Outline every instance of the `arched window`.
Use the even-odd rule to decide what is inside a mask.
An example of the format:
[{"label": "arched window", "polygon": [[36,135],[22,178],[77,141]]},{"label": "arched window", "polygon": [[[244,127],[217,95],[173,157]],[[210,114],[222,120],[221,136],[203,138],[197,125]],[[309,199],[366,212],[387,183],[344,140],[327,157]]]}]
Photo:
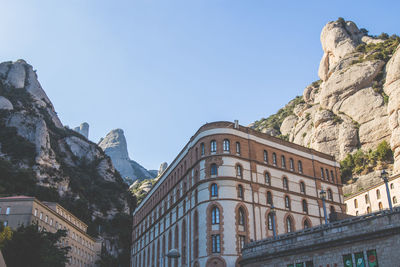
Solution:
[{"label": "arched window", "polygon": [[272,155],[273,159],[273,165],[275,165],[276,167],[277,161],[276,155],[275,151]]},{"label": "arched window", "polygon": [[302,204],[303,212],[308,213],[308,207],[307,202],[304,198],[302,201]]},{"label": "arched window", "polygon": [[354,207],[357,208],[358,208],[358,203],[357,199],[354,199]]},{"label": "arched window", "polygon": [[212,164],[211,165],[211,175],[218,175],[218,168],[216,164],[214,163]]},{"label": "arched window", "polygon": [[294,228],[293,229],[293,224],[292,220],[290,216],[289,215],[286,219],[286,232],[288,233],[293,232]]},{"label": "arched window", "polygon": [[360,215],[359,214],[359,211],[356,211],[356,216]]},{"label": "arched window", "polygon": [[395,195],[392,199],[393,199],[392,203],[393,201],[393,204],[397,204],[397,199]]},{"label": "arched window", "polygon": [[242,226],[246,225],[245,224],[245,214],[243,208],[240,207],[238,212],[239,212],[238,220],[238,224]]},{"label": "arched window", "polygon": [[182,262],[183,264],[186,263],[186,232],[186,225],[185,220],[183,220],[182,225],[181,240],[182,248],[181,254],[182,258]]},{"label": "arched window", "polygon": [[214,140],[213,139],[210,143],[210,151],[211,153],[215,153],[217,150],[217,142]]},{"label": "arched window", "polygon": [[321,166],[320,170],[321,168],[321,177],[324,181],[325,179],[324,174],[324,170]]},{"label": "arched window", "polygon": [[369,202],[369,198],[368,194],[365,194],[365,203],[368,204]]},{"label": "arched window", "polygon": [[371,209],[368,205],[367,210],[367,214],[371,213]]},{"label": "arched window", "polygon": [[289,196],[285,196],[285,207],[290,210],[291,209],[291,205]]},{"label": "arched window", "polygon": [[243,188],[242,185],[238,185],[238,197],[242,199],[244,198]]},{"label": "arched window", "polygon": [[379,210],[383,210],[383,206],[381,202],[379,202],[378,206],[379,204]]},{"label": "arched window", "polygon": [[294,169],[294,162],[292,158],[289,159],[290,166],[290,170],[293,171]]},{"label": "arched window", "polygon": [[303,172],[302,163],[299,159],[298,164],[298,172],[301,173]]},{"label": "arched window", "polygon": [[237,177],[242,178],[243,176],[242,169],[241,165],[236,165],[236,173]]},{"label": "arched window", "polygon": [[394,184],[392,182],[390,185],[390,189],[394,189]]},{"label": "arched window", "polygon": [[286,168],[286,162],[285,157],[283,154],[281,157],[281,166],[282,168]]},{"label": "arched window", "polygon": [[269,191],[267,191],[267,204],[272,205],[273,203],[272,193]]},{"label": "arched window", "polygon": [[200,146],[201,148],[201,154],[202,156],[205,155],[205,144],[203,143],[202,142]]},{"label": "arched window", "polygon": [[236,142],[236,153],[240,155],[241,151],[240,142]]},{"label": "arched window", "polygon": [[311,224],[307,218],[305,221],[304,219],[303,228],[303,229],[307,229],[310,228]]},{"label": "arched window", "polygon": [[289,190],[288,183],[288,181],[286,177],[283,177],[283,187],[285,190]]},{"label": "arched window", "polygon": [[215,206],[212,209],[211,216],[212,214],[211,218],[211,222],[213,225],[221,223],[220,222],[220,217],[219,208]]},{"label": "arched window", "polygon": [[334,173],[331,169],[330,174],[331,172],[331,178],[332,182],[335,182],[335,178]]},{"label": "arched window", "polygon": [[335,207],[334,206],[330,206],[330,213],[335,213]]},{"label": "arched window", "polygon": [[198,236],[199,231],[199,227],[198,214],[197,209],[194,214],[194,224],[193,228],[194,240],[194,248],[193,250],[194,258],[197,258],[199,254],[199,234]]},{"label": "arched window", "polygon": [[305,186],[304,182],[300,182],[300,191],[301,193],[305,194]]},{"label": "arched window", "polygon": [[265,149],[263,153],[264,162],[267,163],[268,163],[268,153]]},{"label": "arched window", "polygon": [[377,199],[380,199],[381,197],[380,190],[378,189],[377,188],[376,193]]},{"label": "arched window", "polygon": [[267,223],[268,225],[268,230],[273,230],[273,217],[271,213],[269,213],[267,217],[268,221]]},{"label": "arched window", "polygon": [[265,174],[265,182],[267,185],[271,185],[271,182],[270,175],[267,171]]},{"label": "arched window", "polygon": [[230,141],[228,139],[224,139],[226,140],[223,140],[223,149],[225,152],[229,152],[230,150]]},{"label": "arched window", "polygon": [[326,177],[328,181],[330,180],[329,173],[328,169],[324,170],[326,171]]},{"label": "arched window", "polygon": [[331,189],[328,189],[327,191],[328,195],[328,199],[331,201],[333,201],[333,195]]},{"label": "arched window", "polygon": [[218,188],[217,184],[213,183],[211,186],[211,197],[218,197]]}]

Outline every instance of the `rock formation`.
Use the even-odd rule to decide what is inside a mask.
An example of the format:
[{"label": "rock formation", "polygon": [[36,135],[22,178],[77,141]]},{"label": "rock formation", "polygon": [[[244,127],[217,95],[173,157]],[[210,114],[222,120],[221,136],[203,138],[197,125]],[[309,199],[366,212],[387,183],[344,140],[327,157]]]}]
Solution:
[{"label": "rock formation", "polygon": [[162,164],[161,162],[160,168],[159,168],[157,176],[158,176],[162,175],[167,168],[168,167],[168,163],[167,162],[163,162]]},{"label": "rock formation", "polygon": [[80,126],[73,128],[73,130],[79,133],[84,136],[88,139],[89,133],[89,124],[87,122],[83,122],[85,123],[80,124]]},{"label": "rock formation", "polygon": [[[355,23],[341,19],[328,23],[323,29],[321,35],[321,42],[324,54],[321,60],[318,73],[321,80],[314,82],[305,88],[301,102],[297,99],[294,108],[289,104],[275,115],[280,114],[284,115],[279,121],[278,127],[280,136],[295,143],[333,155],[339,160],[360,148],[366,151],[374,148],[384,140],[389,141],[394,152],[395,160],[394,169],[395,173],[400,171],[400,128],[399,124],[400,98],[400,53],[398,47],[400,38],[396,36],[391,37],[384,35],[378,37],[368,36],[365,30],[359,30]],[[251,127],[264,132],[271,124],[272,119],[268,118],[255,122]]]},{"label": "rock formation", "polygon": [[132,184],[136,180],[142,180],[156,177],[146,169],[136,162],[130,159],[128,154],[126,138],[122,129],[116,129],[109,132],[98,144],[111,159],[115,167],[119,172],[123,178],[128,184]]}]

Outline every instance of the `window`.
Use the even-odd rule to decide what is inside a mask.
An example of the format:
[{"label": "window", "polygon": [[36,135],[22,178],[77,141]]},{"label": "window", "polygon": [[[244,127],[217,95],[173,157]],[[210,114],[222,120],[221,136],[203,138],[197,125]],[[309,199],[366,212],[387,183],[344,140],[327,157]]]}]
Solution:
[{"label": "window", "polygon": [[283,177],[283,187],[285,190],[289,190],[288,185],[288,181],[286,177]]},{"label": "window", "polygon": [[242,199],[244,198],[243,189],[242,185],[238,185],[238,197]]},{"label": "window", "polygon": [[331,201],[333,201],[333,195],[331,189],[328,189],[327,191],[328,195],[328,199]]},{"label": "window", "polygon": [[211,214],[212,214],[211,220],[213,225],[215,224],[219,224],[220,222],[219,208],[217,207],[213,207],[212,210]]},{"label": "window", "polygon": [[303,199],[302,202],[302,204],[303,212],[308,213],[308,208],[307,201]]},{"label": "window", "polygon": [[294,162],[292,158],[289,159],[290,166],[290,170],[293,171],[294,169]]},{"label": "window", "polygon": [[273,230],[273,216],[270,212],[267,217],[268,219],[268,230]]},{"label": "window", "polygon": [[243,177],[242,174],[242,167],[239,165],[237,165],[236,168],[236,173],[237,177],[242,178]]},{"label": "window", "polygon": [[218,188],[217,184],[213,183],[211,186],[211,197],[218,197]]},{"label": "window", "polygon": [[298,171],[299,173],[303,173],[302,162],[300,161],[298,161]]},{"label": "window", "polygon": [[8,221],[4,221],[3,224],[5,228],[8,224]]},{"label": "window", "polygon": [[223,142],[223,148],[224,152],[229,152],[230,150],[230,141],[227,139],[226,138]]},{"label": "window", "polygon": [[321,168],[321,178],[324,179],[325,179],[324,174],[324,170],[325,169]]},{"label": "window", "polygon": [[6,209],[6,213],[4,214],[9,215],[10,213],[10,207],[7,207]]},{"label": "window", "polygon": [[276,153],[273,153],[272,157],[273,155],[273,163],[276,167],[277,162]]},{"label": "window", "polygon": [[212,140],[210,143],[210,152],[215,153],[217,150],[217,144],[215,140]]},{"label": "window", "polygon": [[219,253],[220,251],[220,235],[218,234],[214,235],[211,236],[212,242],[212,253]]},{"label": "window", "polygon": [[393,202],[392,200],[393,204],[397,204],[397,199],[395,195],[393,198]]},{"label": "window", "polygon": [[292,220],[290,216],[289,215],[286,219],[286,232],[288,233],[293,232],[293,224]]},{"label": "window", "polygon": [[272,193],[269,191],[267,191],[267,204],[272,205],[273,203]]},{"label": "window", "polygon": [[204,143],[201,143],[200,148],[201,146],[201,155],[203,156],[205,153],[205,147]]},{"label": "window", "polygon": [[304,182],[300,182],[300,191],[301,193],[305,194],[305,186]]},{"label": "window", "polygon": [[394,189],[394,184],[392,182],[390,185],[390,189]]},{"label": "window", "polygon": [[376,193],[377,199],[380,199],[381,197],[380,190],[378,189],[377,188]]},{"label": "window", "polygon": [[365,194],[365,203],[368,204],[369,202],[369,198],[368,194]]},{"label": "window", "polygon": [[290,198],[287,196],[285,196],[285,208],[289,209],[290,211],[291,206],[290,202]]},{"label": "window", "polygon": [[46,214],[45,219],[46,224],[48,221],[48,216]]},{"label": "window", "polygon": [[218,175],[218,169],[216,164],[214,163],[212,164],[211,165],[211,175]]},{"label": "window", "polygon": [[267,171],[265,174],[265,183],[269,185],[271,185],[271,182],[270,175]]},{"label": "window", "polygon": [[330,177],[329,179],[329,173],[328,169],[324,170],[326,171],[326,177],[329,182]]},{"label": "window", "polygon": [[334,177],[335,178],[333,171],[331,169],[330,174],[331,172],[331,178],[332,182],[336,182],[335,181]]},{"label": "window", "polygon": [[379,204],[379,210],[383,210],[383,206],[381,202],[379,202],[378,206]]},{"label": "window", "polygon": [[286,162],[285,157],[283,154],[281,157],[281,166],[282,168],[286,168]]},{"label": "window", "polygon": [[247,238],[243,235],[239,235],[239,242],[240,250],[243,249],[243,248],[245,244],[245,238]]},{"label": "window", "polygon": [[268,153],[265,149],[263,153],[265,154],[263,154],[264,162],[267,163],[268,163]]},{"label": "window", "polygon": [[367,210],[367,214],[371,213],[371,209],[368,205]]},{"label": "window", "polygon": [[357,199],[354,199],[354,207],[357,208],[358,208],[358,203]]},{"label": "window", "polygon": [[306,218],[305,222],[304,220],[303,229],[307,229],[310,228],[310,223]]},{"label": "window", "polygon": [[54,225],[53,224],[53,219],[50,219],[50,226]]},{"label": "window", "polygon": [[240,155],[241,151],[240,147],[240,143],[238,142],[236,142],[236,153]]},{"label": "window", "polygon": [[238,224],[244,226],[245,224],[245,214],[243,208],[239,208],[239,211]]},{"label": "window", "polygon": [[39,219],[40,218],[41,221],[43,218],[43,213],[41,211],[40,215]]}]

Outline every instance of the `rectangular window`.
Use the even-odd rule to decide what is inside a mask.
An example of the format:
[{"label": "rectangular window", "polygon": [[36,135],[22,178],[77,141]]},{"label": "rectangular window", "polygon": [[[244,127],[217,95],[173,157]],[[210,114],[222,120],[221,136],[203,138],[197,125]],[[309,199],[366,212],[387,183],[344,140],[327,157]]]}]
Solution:
[{"label": "rectangular window", "polygon": [[241,151],[240,153],[240,144],[238,141],[236,144],[236,153],[240,155]]},{"label": "rectangular window", "polygon": [[219,253],[220,251],[220,236],[218,233],[217,235],[213,235],[211,236],[212,238],[212,252],[215,253]]},{"label": "rectangular window", "polygon": [[41,211],[39,219],[40,217],[41,221],[43,218],[43,213]]},{"label": "rectangular window", "polygon": [[325,178],[324,175],[324,170],[325,169],[321,168],[321,178],[324,179]]},{"label": "rectangular window", "polygon": [[36,209],[35,208],[34,215],[36,218],[37,216],[38,210]]},{"label": "rectangular window", "polygon": [[240,251],[242,250],[245,244],[245,236],[241,235],[239,235],[239,239]]},{"label": "rectangular window", "polygon": [[10,207],[7,207],[6,210],[6,215],[9,215],[10,213]]}]

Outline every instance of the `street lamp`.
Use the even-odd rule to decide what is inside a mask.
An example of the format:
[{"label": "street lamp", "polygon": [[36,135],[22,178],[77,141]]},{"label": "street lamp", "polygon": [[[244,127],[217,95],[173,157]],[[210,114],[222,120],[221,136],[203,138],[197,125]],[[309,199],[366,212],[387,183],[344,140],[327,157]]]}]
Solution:
[{"label": "street lamp", "polygon": [[270,212],[272,216],[272,221],[273,235],[275,241],[276,238],[276,229],[275,220],[276,210],[273,204],[272,203]]},{"label": "street lamp", "polygon": [[393,210],[391,199],[388,183],[388,175],[387,177],[388,173],[387,173],[384,168],[381,173],[381,177],[383,180],[385,184],[386,188],[387,195],[390,211],[394,211]]},{"label": "street lamp", "polygon": [[324,189],[322,187],[320,193],[320,198],[322,199],[323,209],[324,214],[325,224],[328,224],[327,216],[326,207],[325,201],[326,197],[326,191],[322,190]]},{"label": "street lamp", "polygon": [[180,257],[180,254],[178,250],[174,248],[172,249],[168,252],[166,253],[168,254],[163,254],[161,258],[161,262],[160,266],[163,267],[164,259],[165,257],[173,259],[177,259],[176,260]]}]

